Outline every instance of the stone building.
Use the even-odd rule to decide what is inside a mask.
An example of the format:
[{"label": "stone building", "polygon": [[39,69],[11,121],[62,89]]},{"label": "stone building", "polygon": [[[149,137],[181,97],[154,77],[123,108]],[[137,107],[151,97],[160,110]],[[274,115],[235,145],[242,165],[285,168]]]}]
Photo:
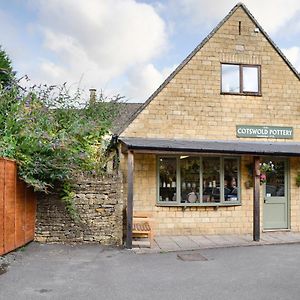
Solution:
[{"label": "stone building", "polygon": [[176,69],[133,116],[124,128],[118,132],[121,152],[121,168],[124,174],[124,188],[127,193],[127,231],[129,248],[133,206],[133,211],[144,211],[151,212],[155,221],[155,235],[234,234],[254,233],[254,239],[259,239],[259,233],[263,230],[300,230],[300,192],[296,181],[300,178],[300,77],[295,69],[243,4],[237,4],[219,24]]}]

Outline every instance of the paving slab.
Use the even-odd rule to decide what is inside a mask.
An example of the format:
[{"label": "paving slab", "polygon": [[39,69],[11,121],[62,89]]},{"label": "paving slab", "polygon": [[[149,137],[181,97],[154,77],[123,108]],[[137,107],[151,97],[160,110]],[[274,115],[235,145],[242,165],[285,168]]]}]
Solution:
[{"label": "paving slab", "polygon": [[194,241],[200,248],[205,248],[209,247],[216,246],[216,245],[217,244],[212,241],[206,238],[206,236],[202,235],[200,236],[190,236],[190,239]]},{"label": "paving slab", "polygon": [[245,245],[249,243],[250,241],[243,238],[243,236],[237,235],[223,235],[223,238],[227,240],[229,243],[230,244],[234,246],[235,245]]},{"label": "paving slab", "polygon": [[206,235],[205,237],[213,242],[217,245],[219,246],[222,245],[227,245],[231,243],[231,242],[227,240],[221,235]]},{"label": "paving slab", "polygon": [[155,241],[160,249],[162,250],[166,250],[166,251],[170,249],[171,250],[180,250],[180,246],[172,239],[173,238],[169,236],[167,237],[159,237],[155,238]]},{"label": "paving slab", "polygon": [[275,235],[271,236],[273,235],[263,233],[262,235],[261,233],[261,239],[260,237],[261,242],[273,243],[277,243],[280,242],[280,238],[279,240],[276,236],[277,235],[273,236]]},{"label": "paving slab", "polygon": [[294,241],[300,241],[300,233],[292,232],[285,232],[287,233],[282,233],[284,234],[288,237]]},{"label": "paving slab", "polygon": [[277,238],[278,240],[284,243],[287,242],[291,242],[295,241],[295,237],[291,235],[290,235],[287,233],[269,233],[269,236]]},{"label": "paving slab", "polygon": [[189,236],[171,236],[172,240],[182,249],[195,249],[199,248],[198,244],[193,241]]},{"label": "paving slab", "polygon": [[239,235],[240,238],[248,242],[253,242],[253,235],[251,234],[246,234],[244,235]]}]

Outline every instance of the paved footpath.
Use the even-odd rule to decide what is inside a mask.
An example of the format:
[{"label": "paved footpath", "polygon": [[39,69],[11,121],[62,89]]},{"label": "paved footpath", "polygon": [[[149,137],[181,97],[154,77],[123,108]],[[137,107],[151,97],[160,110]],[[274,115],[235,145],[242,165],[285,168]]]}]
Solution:
[{"label": "paved footpath", "polygon": [[300,244],[278,245],[263,245],[259,247],[233,247],[162,253],[137,254],[132,251],[121,249],[108,249],[102,248],[98,245],[43,245],[32,243],[20,251],[10,254],[9,265],[6,270],[0,277],[0,299],[11,300],[30,300],[41,299],[66,300],[70,299],[99,300],[141,300],[186,300],[215,300],[249,300],[300,299]]},{"label": "paved footpath", "polygon": [[265,232],[261,234],[261,238],[259,242],[254,242],[252,235],[248,234],[244,235],[211,235],[189,236],[161,236],[155,237],[154,247],[149,250],[149,241],[146,239],[139,239],[133,242],[133,250],[137,253],[149,253],[170,252],[175,251],[198,250],[212,248],[234,247],[241,246],[273,245],[280,244],[300,243],[300,233],[288,232]]}]

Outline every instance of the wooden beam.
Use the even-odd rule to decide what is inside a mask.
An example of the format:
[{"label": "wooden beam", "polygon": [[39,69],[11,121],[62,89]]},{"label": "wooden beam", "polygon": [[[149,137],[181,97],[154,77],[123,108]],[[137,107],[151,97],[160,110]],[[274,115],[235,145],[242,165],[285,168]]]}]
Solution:
[{"label": "wooden beam", "polygon": [[126,241],[126,248],[128,249],[132,249],[132,233],[133,213],[133,185],[134,165],[134,155],[132,151],[128,151],[128,155],[127,159],[128,165],[128,174],[127,178],[128,182],[127,201],[127,222]]},{"label": "wooden beam", "polygon": [[253,197],[253,240],[255,241],[259,241],[260,239],[260,157],[256,156],[254,156],[253,161],[253,178],[254,182]]}]

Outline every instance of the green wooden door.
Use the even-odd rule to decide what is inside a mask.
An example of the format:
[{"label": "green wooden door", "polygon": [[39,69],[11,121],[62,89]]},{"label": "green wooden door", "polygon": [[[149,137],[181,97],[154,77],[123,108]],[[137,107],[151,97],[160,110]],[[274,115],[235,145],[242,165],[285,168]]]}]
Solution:
[{"label": "green wooden door", "polygon": [[264,229],[288,229],[288,187],[287,180],[288,182],[287,161],[284,159],[277,159],[272,161],[274,166],[273,171],[267,172],[266,177],[266,182],[264,192],[264,209],[263,213],[264,225]]}]

